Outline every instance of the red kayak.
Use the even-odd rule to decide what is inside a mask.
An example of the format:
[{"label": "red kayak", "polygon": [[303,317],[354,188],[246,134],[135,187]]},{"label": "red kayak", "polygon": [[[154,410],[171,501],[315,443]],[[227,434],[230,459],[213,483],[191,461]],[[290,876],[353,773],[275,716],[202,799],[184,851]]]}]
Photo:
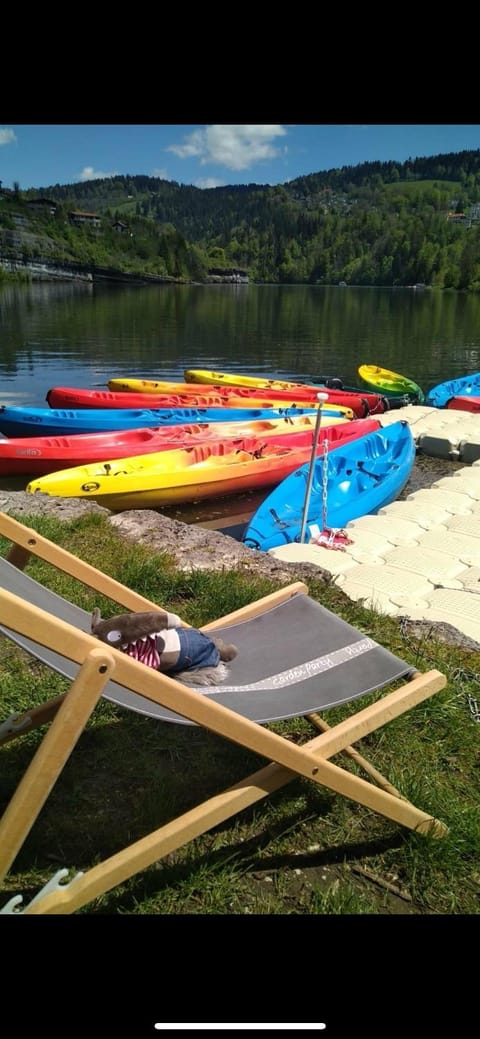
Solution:
[{"label": "red kayak", "polygon": [[[254,390],[238,387],[230,394],[225,392],[225,388],[212,390],[199,386],[199,393],[193,395],[189,390],[184,394],[166,394],[115,392],[99,390],[64,387],[52,387],[46,395],[47,404],[53,409],[64,408],[143,408],[147,399],[149,408],[202,407],[260,407],[265,408],[292,405],[314,408],[318,406],[318,391],[305,391],[297,396],[297,391],[280,390],[276,391]],[[324,405],[324,412],[334,409],[345,408],[351,409],[354,417],[365,417],[370,414],[381,413],[388,409],[386,399],[377,394],[367,394],[336,390],[326,390],[328,398]]]},{"label": "red kayak", "polygon": [[446,409],[466,411],[472,413],[476,413],[480,412],[480,396],[473,396],[467,395],[465,396],[459,396],[453,397],[445,404]]},{"label": "red kayak", "polygon": [[[75,466],[124,458],[228,439],[232,443],[255,437],[260,444],[266,439],[280,440],[287,445],[297,446],[312,443],[316,420],[315,414],[271,420],[252,420],[131,429],[99,433],[0,439],[0,477],[19,475],[40,476]],[[372,419],[341,421],[336,425],[322,425],[319,439],[324,440],[326,428],[332,446],[341,438],[343,443],[346,436],[360,436],[379,426],[378,420]],[[345,430],[345,434],[337,433],[333,430]]]},{"label": "red kayak", "polygon": [[143,408],[147,406],[152,409],[195,407],[224,407],[227,402],[219,393],[213,394],[201,392],[193,396],[189,394],[149,394],[147,399],[145,393],[125,393],[88,389],[65,387],[53,387],[46,393],[46,400],[50,408],[54,409],[61,408]]}]

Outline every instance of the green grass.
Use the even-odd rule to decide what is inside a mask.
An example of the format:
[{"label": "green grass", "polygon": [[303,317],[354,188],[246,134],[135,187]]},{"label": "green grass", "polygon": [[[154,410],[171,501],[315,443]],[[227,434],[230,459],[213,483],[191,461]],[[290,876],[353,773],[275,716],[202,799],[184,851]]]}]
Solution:
[{"label": "green grass", "polygon": [[[480,695],[478,654],[436,639],[434,629],[422,640],[405,636],[399,622],[349,601],[335,585],[313,579],[309,586],[310,595],[422,671],[436,668],[446,675],[449,683],[439,694],[367,737],[359,747],[406,797],[447,824],[450,832],[441,840],[422,837],[299,777],[267,799],[229,819],[81,909],[82,914],[272,915],[471,914],[479,912],[480,880],[480,813],[478,795],[478,744],[480,730],[468,708],[468,695]],[[164,724],[116,707],[101,700],[3,882],[0,904],[21,893],[25,905],[58,869],[85,870],[261,767],[265,762],[255,754],[197,727]],[[103,516],[91,514],[70,523],[34,516],[21,519],[40,533],[197,626],[240,607],[274,590],[279,584],[252,572],[178,572],[170,555],[122,540]],[[41,703],[67,689],[67,683],[2,637],[0,667],[1,718]],[[44,726],[1,747],[0,807],[5,808],[46,730]],[[41,561],[31,559],[27,571],[60,594],[91,610],[97,603],[107,616],[113,605]],[[308,721],[297,719],[272,725],[272,729],[301,745],[313,735]],[[348,704],[328,714],[331,724],[357,708]],[[10,545],[0,539],[0,554],[6,554]],[[350,760],[346,767],[359,771]]]},{"label": "green grass", "polygon": [[443,192],[450,192],[452,196],[457,195],[461,190],[462,186],[460,181],[447,181],[435,179],[418,181],[417,180],[407,181],[400,181],[384,184],[384,190],[389,194],[395,194],[402,193],[408,196],[409,194],[431,193],[432,190],[439,190]]}]

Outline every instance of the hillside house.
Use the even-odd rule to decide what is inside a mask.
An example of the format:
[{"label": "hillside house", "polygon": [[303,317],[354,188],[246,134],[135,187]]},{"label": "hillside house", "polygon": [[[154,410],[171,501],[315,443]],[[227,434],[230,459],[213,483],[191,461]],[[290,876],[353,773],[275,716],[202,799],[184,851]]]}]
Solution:
[{"label": "hillside house", "polygon": [[76,226],[82,226],[97,230],[101,229],[101,219],[96,213],[77,211],[70,211],[68,215],[69,221]]},{"label": "hillside house", "polygon": [[465,213],[449,212],[447,216],[447,220],[455,224],[464,224],[469,222],[469,219]]},{"label": "hillside house", "polygon": [[55,215],[58,207],[54,201],[47,198],[40,197],[32,200],[27,200],[28,207],[35,212],[39,212],[53,216]]}]

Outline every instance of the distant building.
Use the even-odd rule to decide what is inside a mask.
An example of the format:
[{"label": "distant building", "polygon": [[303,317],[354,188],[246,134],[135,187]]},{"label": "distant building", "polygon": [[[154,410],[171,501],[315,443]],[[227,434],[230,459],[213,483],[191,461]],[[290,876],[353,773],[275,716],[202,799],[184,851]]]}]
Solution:
[{"label": "distant building", "polygon": [[68,215],[69,221],[76,226],[87,226],[97,230],[101,228],[101,219],[96,213],[77,211],[70,211]]},{"label": "distant building", "polygon": [[58,206],[54,201],[46,198],[39,197],[31,200],[27,200],[27,205],[33,210],[47,213],[52,216],[56,213]]},{"label": "distant building", "polygon": [[112,225],[112,229],[119,233],[126,233],[128,230],[128,225],[120,220],[116,220]]},{"label": "distant building", "polygon": [[458,224],[467,223],[469,219],[465,213],[448,212],[447,216],[447,220],[454,223]]},{"label": "distant building", "polygon": [[247,271],[239,268],[212,268],[208,269],[208,277],[213,281],[220,281],[234,283],[241,283],[248,284],[249,279]]}]

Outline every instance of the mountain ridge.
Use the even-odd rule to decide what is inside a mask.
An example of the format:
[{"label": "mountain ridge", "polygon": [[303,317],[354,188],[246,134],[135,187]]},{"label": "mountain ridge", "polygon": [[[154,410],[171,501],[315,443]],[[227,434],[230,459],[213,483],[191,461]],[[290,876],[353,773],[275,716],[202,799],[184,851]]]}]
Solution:
[{"label": "mountain ridge", "polygon": [[[478,291],[480,287],[480,149],[410,159],[402,163],[377,161],[309,174],[275,186],[250,184],[203,189],[141,174],[127,175],[21,191],[3,192],[0,208],[0,249],[15,248],[15,218],[28,213],[28,204],[44,198],[54,203],[55,214],[35,214],[44,248],[47,232],[52,240],[46,252],[60,258],[181,280],[207,281],[209,269],[242,269],[252,281],[263,283],[332,284],[392,286],[422,283],[443,289]],[[100,232],[72,226],[72,212],[79,209],[100,219]],[[42,251],[42,243],[23,241],[21,249]],[[7,231],[14,232],[9,243]]]}]

